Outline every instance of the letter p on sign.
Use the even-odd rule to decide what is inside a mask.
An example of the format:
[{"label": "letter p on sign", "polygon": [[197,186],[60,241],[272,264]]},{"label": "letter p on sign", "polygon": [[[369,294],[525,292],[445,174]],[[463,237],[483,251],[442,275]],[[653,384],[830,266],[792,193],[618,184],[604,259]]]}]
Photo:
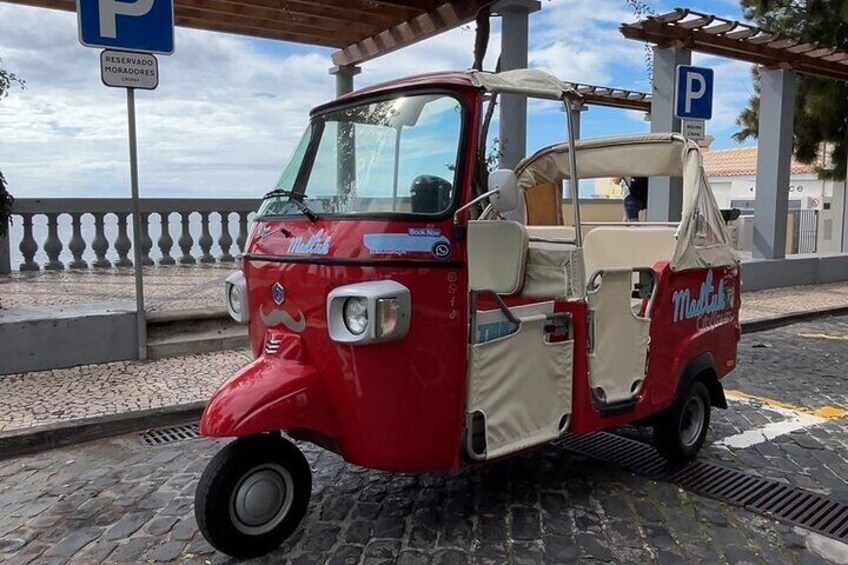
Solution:
[{"label": "letter p on sign", "polygon": [[171,54],[174,49],[174,7],[173,0],[77,0],[77,5],[80,41],[84,46],[148,53]]},{"label": "letter p on sign", "polygon": [[133,2],[129,2],[113,0],[99,0],[99,13],[100,33],[101,37],[117,39],[116,20],[118,15],[134,17],[140,17],[149,13],[153,6],[155,0],[136,0]]},{"label": "letter p on sign", "polygon": [[682,65],[677,67],[677,76],[675,92],[675,116],[681,119],[698,120],[709,120],[712,114],[714,76],[713,69]]}]

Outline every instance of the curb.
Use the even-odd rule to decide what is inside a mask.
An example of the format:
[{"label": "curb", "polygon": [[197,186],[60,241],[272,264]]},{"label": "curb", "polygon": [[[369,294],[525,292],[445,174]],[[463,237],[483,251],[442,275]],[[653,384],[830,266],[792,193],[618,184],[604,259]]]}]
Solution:
[{"label": "curb", "polygon": [[146,410],[88,418],[33,427],[23,430],[0,433],[0,461],[24,455],[29,455],[43,451],[144,430],[199,420],[206,404],[204,401],[195,402]]},{"label": "curb", "polygon": [[824,308],[786,314],[782,314],[776,315],[741,323],[743,335],[753,333],[774,329],[799,322],[848,314],[848,306],[843,306],[832,308]]}]

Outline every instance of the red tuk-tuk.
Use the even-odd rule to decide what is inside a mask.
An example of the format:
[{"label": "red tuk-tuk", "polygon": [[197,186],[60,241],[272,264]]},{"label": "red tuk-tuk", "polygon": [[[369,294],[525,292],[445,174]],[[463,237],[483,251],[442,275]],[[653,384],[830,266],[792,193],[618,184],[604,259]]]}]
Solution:
[{"label": "red tuk-tuk", "polygon": [[[476,72],[435,74],[401,80],[359,91],[315,109],[305,134],[276,187],[264,198],[238,272],[227,281],[227,299],[232,317],[248,324],[254,360],[221,386],[205,409],[200,430],[206,437],[236,437],[211,460],[198,485],[195,509],[199,527],[212,546],[234,557],[256,556],[275,548],[292,533],[306,513],[311,493],[311,472],[305,457],[288,438],[313,442],[363,467],[401,472],[446,472],[504,457],[570,434],[585,434],[627,424],[653,425],[656,447],[671,459],[693,458],[703,444],[713,407],[727,408],[720,379],[734,369],[739,338],[739,264],[703,170],[698,146],[675,133],[576,141],[569,122],[569,143],[548,147],[523,160],[514,170],[488,171],[485,146],[491,109],[500,94],[518,94],[572,104],[577,94],[556,78],[538,71],[520,70],[496,74]],[[675,224],[592,224],[581,221],[578,178],[683,177],[682,220]],[[568,182],[574,224],[537,225],[538,192]],[[552,200],[561,221],[561,197]]]}]

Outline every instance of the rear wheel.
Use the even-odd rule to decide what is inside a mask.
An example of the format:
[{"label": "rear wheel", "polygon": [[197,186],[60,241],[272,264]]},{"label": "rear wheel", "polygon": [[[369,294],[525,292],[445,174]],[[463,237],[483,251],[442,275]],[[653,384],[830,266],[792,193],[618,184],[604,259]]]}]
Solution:
[{"label": "rear wheel", "polygon": [[311,494],[311,472],[307,461],[297,447],[279,435],[262,435],[234,441],[226,446],[212,459],[200,478],[195,498],[195,513],[199,529],[210,544],[220,551],[236,558],[249,558],[265,554],[283,543],[298,526],[306,512]]},{"label": "rear wheel", "polygon": [[657,449],[661,454],[673,461],[686,461],[695,457],[703,445],[709,427],[711,406],[709,391],[704,383],[696,380],[669,410],[660,415],[654,426],[654,442]]}]

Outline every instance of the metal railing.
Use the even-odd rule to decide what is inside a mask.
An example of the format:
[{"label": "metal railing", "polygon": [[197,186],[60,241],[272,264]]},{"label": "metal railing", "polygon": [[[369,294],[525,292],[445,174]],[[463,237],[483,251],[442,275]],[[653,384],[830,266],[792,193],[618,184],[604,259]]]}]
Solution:
[{"label": "metal railing", "polygon": [[[23,271],[127,267],[132,267],[132,201],[128,199],[93,198],[33,199],[20,198],[15,201],[12,213],[12,228],[6,238],[0,238],[0,274],[8,274],[15,268]],[[260,204],[259,199],[168,199],[141,199],[141,241],[142,261],[143,265],[193,265],[199,263],[233,262],[246,243],[250,220]],[[18,250],[17,261],[13,261],[12,249]]]}]

